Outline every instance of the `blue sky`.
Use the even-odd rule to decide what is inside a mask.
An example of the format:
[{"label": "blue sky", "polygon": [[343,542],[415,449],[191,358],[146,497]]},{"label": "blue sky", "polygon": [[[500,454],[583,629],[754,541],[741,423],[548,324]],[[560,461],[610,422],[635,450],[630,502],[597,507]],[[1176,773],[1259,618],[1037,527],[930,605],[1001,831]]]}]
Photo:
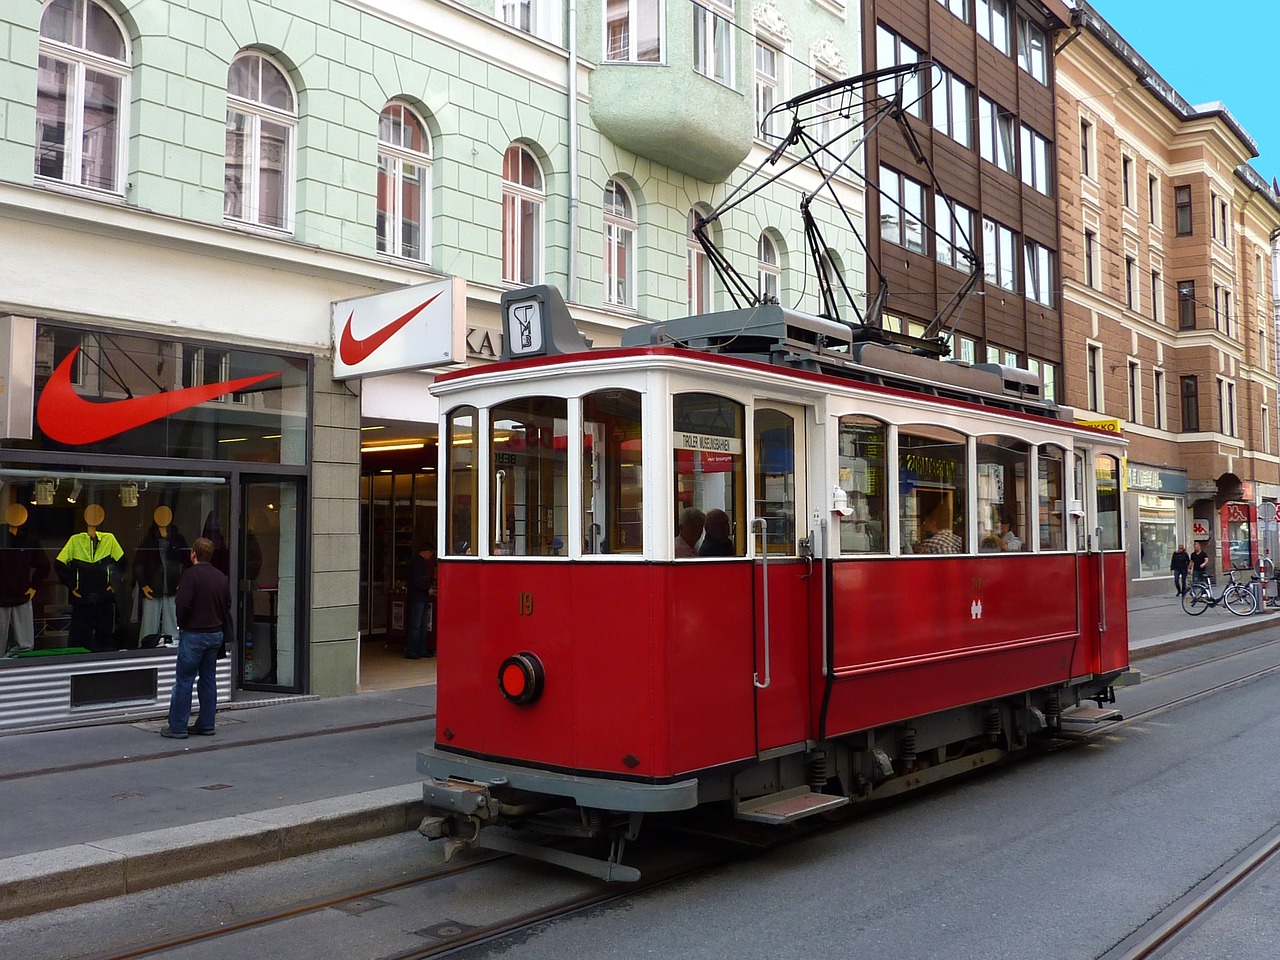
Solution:
[{"label": "blue sky", "polygon": [[1251,164],[1269,182],[1280,175],[1280,119],[1270,87],[1270,77],[1280,56],[1273,33],[1280,7],[1274,0],[1160,0],[1090,0],[1092,5],[1156,71],[1193,105],[1220,99],[1257,143],[1260,154]]}]

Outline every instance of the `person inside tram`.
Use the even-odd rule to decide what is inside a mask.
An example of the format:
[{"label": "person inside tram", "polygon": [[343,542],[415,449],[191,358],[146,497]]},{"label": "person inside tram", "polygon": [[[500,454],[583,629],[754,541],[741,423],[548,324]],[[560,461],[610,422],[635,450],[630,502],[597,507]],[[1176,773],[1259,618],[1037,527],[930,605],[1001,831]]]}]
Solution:
[{"label": "person inside tram", "polygon": [[918,545],[916,552],[931,554],[963,553],[964,543],[952,530],[949,511],[945,503],[940,503],[933,511],[926,516],[921,526],[922,540]]},{"label": "person inside tram", "polygon": [[697,554],[702,557],[734,557],[737,552],[733,539],[730,519],[724,510],[716,508],[707,512],[705,519],[705,536]]},{"label": "person inside tram", "polygon": [[999,535],[1000,549],[1014,552],[1021,551],[1023,547],[1022,541],[1013,529],[1013,517],[1010,511],[1002,510],[1000,514],[1000,531]]},{"label": "person inside tram", "polygon": [[702,538],[706,521],[706,516],[703,511],[694,507],[686,507],[680,513],[679,524],[674,547],[674,557],[678,559],[683,558],[695,558],[699,556],[698,549],[698,542]]}]

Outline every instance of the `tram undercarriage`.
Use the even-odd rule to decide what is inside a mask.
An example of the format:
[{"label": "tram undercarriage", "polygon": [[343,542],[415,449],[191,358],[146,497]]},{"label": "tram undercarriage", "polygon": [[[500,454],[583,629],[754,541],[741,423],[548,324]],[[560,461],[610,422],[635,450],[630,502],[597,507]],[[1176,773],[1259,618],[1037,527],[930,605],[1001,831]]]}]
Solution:
[{"label": "tram undercarriage", "polygon": [[[1137,674],[1127,671],[1096,680],[1031,691],[1015,697],[966,706],[822,742],[810,742],[771,752],[746,765],[708,771],[672,784],[635,784],[559,774],[469,759],[431,750],[419,752],[418,771],[427,774],[423,796],[427,811],[418,832],[431,839],[446,839],[446,861],[460,849],[475,846],[539,859],[609,881],[638,881],[641,872],[621,862],[627,843],[638,838],[645,813],[671,813],[709,804],[731,804],[732,819],[779,826],[851,806],[890,798],[996,764],[1059,732],[1084,701],[1093,700],[1100,708],[1115,702],[1114,687],[1139,682]],[[561,839],[606,839],[609,852],[600,858],[569,852],[552,844]],[[1087,715],[1091,722],[1120,718],[1117,710],[1094,709]]]}]

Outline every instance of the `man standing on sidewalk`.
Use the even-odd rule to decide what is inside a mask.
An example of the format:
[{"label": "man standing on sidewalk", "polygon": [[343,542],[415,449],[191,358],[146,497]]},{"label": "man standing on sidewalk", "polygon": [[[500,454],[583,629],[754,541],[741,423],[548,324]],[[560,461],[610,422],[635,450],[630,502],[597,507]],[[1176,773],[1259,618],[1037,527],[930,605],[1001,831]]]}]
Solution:
[{"label": "man standing on sidewalk", "polygon": [[1189,557],[1193,583],[1208,583],[1209,556],[1201,549],[1201,543],[1197,541],[1194,545],[1192,552]]},{"label": "man standing on sidewalk", "polygon": [[[186,739],[189,732],[210,736],[215,733],[216,697],[216,663],[227,637],[231,635],[230,593],[228,577],[210,563],[215,549],[211,540],[201,537],[194,541],[191,552],[193,565],[183,572],[177,586],[176,617],[179,629],[179,639],[174,686],[172,691],[167,726],[159,732],[163,738]],[[193,683],[199,675],[196,690],[199,702],[199,712],[195,725],[189,728]]]}]

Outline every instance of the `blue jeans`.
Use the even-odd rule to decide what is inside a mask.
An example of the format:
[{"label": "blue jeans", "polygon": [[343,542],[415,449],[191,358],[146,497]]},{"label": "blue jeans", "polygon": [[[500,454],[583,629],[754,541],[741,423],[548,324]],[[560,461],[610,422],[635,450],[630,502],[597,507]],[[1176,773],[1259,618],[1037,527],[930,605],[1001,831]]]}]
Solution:
[{"label": "blue jeans", "polygon": [[175,678],[168,715],[168,727],[175,732],[186,732],[191,714],[193,683],[199,675],[196,690],[199,702],[199,711],[195,727],[204,730],[214,730],[217,701],[216,668],[218,652],[223,640],[223,632],[195,632],[180,629]]},{"label": "blue jeans", "polygon": [[419,658],[435,655],[434,644],[430,643],[433,624],[431,622],[433,599],[421,600],[415,599],[410,602],[405,648],[405,655],[410,658]]}]

